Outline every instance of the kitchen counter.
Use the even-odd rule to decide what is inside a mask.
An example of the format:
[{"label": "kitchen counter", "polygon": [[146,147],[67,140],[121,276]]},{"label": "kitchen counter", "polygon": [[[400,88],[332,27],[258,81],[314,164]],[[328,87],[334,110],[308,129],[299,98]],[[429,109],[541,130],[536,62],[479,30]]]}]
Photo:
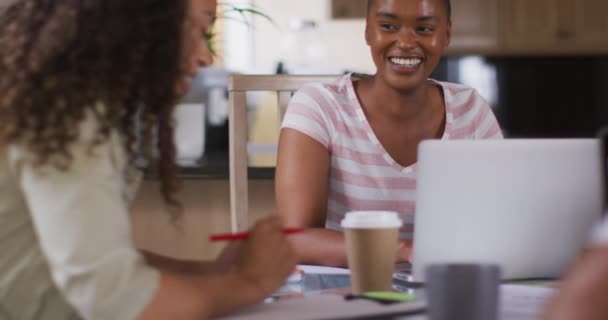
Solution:
[{"label": "kitchen counter", "polygon": [[[181,179],[186,180],[229,180],[229,169],[228,154],[223,152],[212,152],[204,155],[200,161],[198,166],[194,166],[180,167],[179,175]],[[248,170],[249,179],[256,180],[274,180],[275,167],[250,167]],[[157,173],[144,169],[146,179],[151,180],[157,178]]]}]

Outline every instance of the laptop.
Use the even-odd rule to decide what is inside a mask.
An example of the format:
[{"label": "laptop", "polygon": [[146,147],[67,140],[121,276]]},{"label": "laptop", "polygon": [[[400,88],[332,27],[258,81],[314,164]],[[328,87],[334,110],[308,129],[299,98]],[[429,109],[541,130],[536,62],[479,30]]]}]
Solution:
[{"label": "laptop", "polygon": [[427,265],[442,263],[491,263],[501,265],[504,280],[558,278],[573,261],[589,240],[589,234],[594,224],[601,218],[603,195],[600,142],[596,139],[541,139],[517,140],[458,141],[425,141],[419,147],[418,164],[417,207],[415,219],[413,265],[413,280],[424,282],[424,270]]}]

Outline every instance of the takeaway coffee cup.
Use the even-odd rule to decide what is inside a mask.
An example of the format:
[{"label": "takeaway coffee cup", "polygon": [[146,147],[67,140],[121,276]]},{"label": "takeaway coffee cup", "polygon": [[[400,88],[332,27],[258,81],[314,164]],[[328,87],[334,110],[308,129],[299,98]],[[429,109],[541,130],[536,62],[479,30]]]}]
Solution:
[{"label": "takeaway coffee cup", "polygon": [[392,275],[394,270],[395,258],[398,246],[399,232],[402,222],[397,213],[386,211],[354,211],[347,213],[341,224],[345,232],[347,251],[348,264],[351,271],[351,285],[353,293],[358,293],[376,291],[392,291]]}]

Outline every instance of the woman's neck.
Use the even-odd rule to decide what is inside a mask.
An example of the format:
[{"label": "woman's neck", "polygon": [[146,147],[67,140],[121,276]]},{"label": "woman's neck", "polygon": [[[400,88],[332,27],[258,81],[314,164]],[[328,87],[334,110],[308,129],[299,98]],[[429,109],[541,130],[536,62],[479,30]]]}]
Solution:
[{"label": "woman's neck", "polygon": [[407,91],[401,91],[387,85],[381,78],[375,76],[360,82],[358,93],[366,111],[373,113],[375,117],[380,117],[389,119],[393,121],[403,122],[416,121],[430,109],[431,99],[431,91],[432,85],[426,82],[414,89]]}]

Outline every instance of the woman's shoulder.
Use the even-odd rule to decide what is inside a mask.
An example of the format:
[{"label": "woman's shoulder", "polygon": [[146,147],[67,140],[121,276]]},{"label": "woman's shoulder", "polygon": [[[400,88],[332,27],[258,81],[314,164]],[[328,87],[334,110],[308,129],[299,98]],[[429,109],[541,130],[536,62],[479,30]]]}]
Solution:
[{"label": "woman's shoulder", "polygon": [[322,118],[325,123],[333,123],[342,119],[350,119],[356,114],[357,106],[357,100],[352,81],[351,74],[339,76],[326,82],[320,82],[307,84],[300,88],[296,94],[290,100],[286,115],[288,118],[291,114],[304,115],[311,118],[320,119]]},{"label": "woman's shoulder", "polygon": [[294,98],[298,96],[305,96],[316,102],[334,102],[347,101],[351,99],[351,91],[353,78],[351,74],[336,76],[335,78],[331,78],[327,81],[323,82],[315,82],[306,84],[300,88]]},{"label": "woman's shoulder", "polygon": [[[100,104],[86,110],[82,119],[75,124],[75,136],[66,145],[64,151],[51,153],[43,162],[45,166],[35,166],[38,167],[47,167],[63,168],[70,167],[73,162],[81,162],[91,157],[112,158],[113,163],[117,156],[122,163],[126,160],[123,148],[122,138],[116,129],[110,128],[106,135],[102,135],[103,129],[103,117],[99,117],[99,112],[105,112],[103,106]],[[28,142],[29,136],[25,136],[21,141],[12,142],[7,149],[7,156],[10,162],[13,167],[20,167],[17,164],[27,163],[32,164],[37,163],[40,159],[38,152],[30,147]]]},{"label": "woman's shoulder", "polygon": [[481,108],[489,108],[489,105],[476,89],[468,86],[456,83],[431,80],[434,83],[442,88],[447,111],[458,111],[458,113],[463,113]]},{"label": "woman's shoulder", "polygon": [[430,79],[431,82],[436,84],[443,88],[444,95],[454,97],[462,97],[481,98],[477,90],[469,86],[457,83],[451,82],[440,81],[432,79]]}]

